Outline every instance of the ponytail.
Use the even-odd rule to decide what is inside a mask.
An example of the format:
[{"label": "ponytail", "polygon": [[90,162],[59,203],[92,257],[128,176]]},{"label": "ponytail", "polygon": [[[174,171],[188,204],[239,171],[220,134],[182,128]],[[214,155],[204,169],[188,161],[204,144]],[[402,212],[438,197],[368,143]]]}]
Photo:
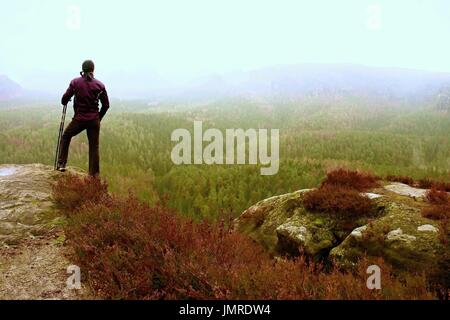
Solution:
[{"label": "ponytail", "polygon": [[91,80],[94,78],[93,73],[94,72],[80,72],[80,76],[81,76],[85,78],[90,81]]}]

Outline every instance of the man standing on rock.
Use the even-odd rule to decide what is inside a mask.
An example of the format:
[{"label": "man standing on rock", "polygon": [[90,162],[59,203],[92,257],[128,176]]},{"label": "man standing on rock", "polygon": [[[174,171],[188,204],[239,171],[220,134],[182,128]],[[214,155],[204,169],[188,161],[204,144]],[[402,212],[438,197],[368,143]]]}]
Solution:
[{"label": "man standing on rock", "polygon": [[[89,174],[92,176],[98,176],[100,171],[99,168],[99,145],[100,123],[109,108],[109,101],[105,85],[94,77],[94,62],[90,60],[86,60],[82,65],[82,70],[79,77],[71,81],[69,87],[63,96],[61,101],[62,105],[67,105],[74,95],[74,117],[65,130],[61,140],[60,151],[58,162],[58,170],[65,171],[71,139],[86,129],[89,145]],[[102,106],[99,112],[99,100]]]}]

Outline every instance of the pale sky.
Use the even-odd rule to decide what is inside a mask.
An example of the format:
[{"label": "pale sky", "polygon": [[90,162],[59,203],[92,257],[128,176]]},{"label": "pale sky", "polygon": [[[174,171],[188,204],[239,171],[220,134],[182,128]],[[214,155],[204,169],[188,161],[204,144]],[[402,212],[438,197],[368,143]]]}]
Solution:
[{"label": "pale sky", "polygon": [[97,64],[96,74],[103,79],[122,77],[129,79],[155,72],[164,78],[181,79],[214,73],[253,69],[272,65],[310,63],[348,63],[375,66],[397,67],[450,72],[450,0],[343,0],[339,1],[311,0],[307,1],[297,0],[141,0],[24,0],[2,1],[0,12],[0,74],[6,74],[26,87],[37,90],[59,90],[67,86],[67,81],[76,76],[84,59],[92,58]]}]

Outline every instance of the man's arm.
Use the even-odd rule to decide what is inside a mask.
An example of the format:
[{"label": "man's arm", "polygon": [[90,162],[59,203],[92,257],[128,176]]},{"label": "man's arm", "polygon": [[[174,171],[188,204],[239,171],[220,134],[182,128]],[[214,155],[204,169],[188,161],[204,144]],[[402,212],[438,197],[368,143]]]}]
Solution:
[{"label": "man's arm", "polygon": [[99,113],[100,121],[101,121],[107,112],[110,106],[109,101],[108,95],[106,89],[104,89],[101,93],[99,98],[102,105],[102,106]]},{"label": "man's arm", "polygon": [[69,101],[70,101],[73,96],[75,92],[75,87],[74,89],[73,81],[72,81],[69,86],[62,98],[61,101],[62,105],[67,105]]}]

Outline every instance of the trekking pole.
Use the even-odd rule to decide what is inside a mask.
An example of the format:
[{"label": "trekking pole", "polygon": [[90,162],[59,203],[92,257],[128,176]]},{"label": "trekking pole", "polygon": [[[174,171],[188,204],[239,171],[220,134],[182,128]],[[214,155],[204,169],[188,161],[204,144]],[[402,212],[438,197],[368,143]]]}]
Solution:
[{"label": "trekking pole", "polygon": [[65,104],[63,108],[60,125],[58,139],[56,148],[56,152],[54,165],[54,169],[57,170],[59,169],[58,164],[60,152],[60,145],[63,132],[64,128],[65,119],[67,107],[67,104]]}]

